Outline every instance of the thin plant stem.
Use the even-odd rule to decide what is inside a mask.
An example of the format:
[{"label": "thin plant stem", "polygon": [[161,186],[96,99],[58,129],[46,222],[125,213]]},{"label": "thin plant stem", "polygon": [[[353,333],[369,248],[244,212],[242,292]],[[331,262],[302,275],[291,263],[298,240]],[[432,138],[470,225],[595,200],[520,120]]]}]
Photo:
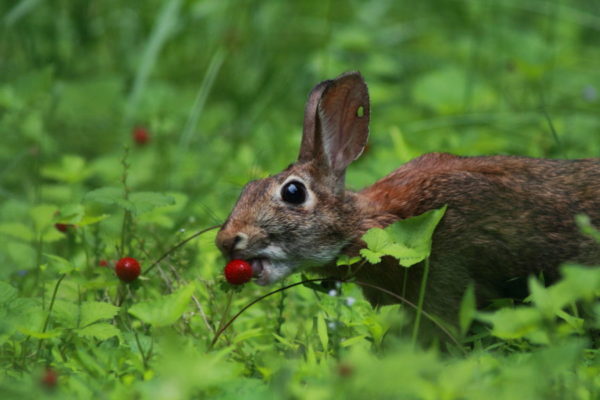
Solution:
[{"label": "thin plant stem", "polygon": [[[54,288],[49,307],[48,312],[43,328],[42,333],[45,333],[47,330],[51,316],[51,315],[57,294],[59,288],[61,283],[64,279],[66,276],[66,274],[62,274],[57,281]],[[39,342],[36,354],[38,354],[41,349],[43,338],[41,338]]]},{"label": "thin plant stem", "polygon": [[417,305],[417,309],[414,326],[413,325],[412,342],[414,346],[416,344],[417,338],[419,332],[421,316],[423,312],[423,306],[427,283],[429,271],[429,258],[426,258],[424,262],[424,269],[419,292],[419,296]]},{"label": "thin plant stem", "polygon": [[[245,311],[257,303],[268,297],[293,287],[310,283],[319,282],[329,280],[334,280],[346,283],[353,283],[363,287],[368,287],[382,292],[394,298],[416,310],[420,308],[416,305],[408,300],[384,288],[365,282],[353,280],[342,280],[329,277],[325,278],[309,279],[294,283],[280,288],[265,294],[253,300],[236,313],[227,323],[219,327],[212,341],[209,346],[209,350],[214,346],[223,332]],[[466,355],[466,352],[456,338],[441,324],[430,314],[421,308],[420,314],[421,314],[428,319],[442,332],[449,337],[452,342]]]},{"label": "thin plant stem", "polygon": [[318,282],[329,279],[331,278],[321,278],[317,279],[313,279],[305,280],[279,288],[275,290],[264,295],[260,296],[249,303],[245,306],[232,317],[228,322],[223,325],[219,327],[212,341],[209,346],[209,349],[213,347],[223,332],[244,312],[255,304],[266,298],[285,290],[289,289],[293,287],[313,282]]},{"label": "thin plant stem", "polygon": [[169,255],[193,239],[204,233],[221,227],[220,223],[219,225],[212,226],[195,233],[174,246],[168,250],[151,265],[144,273],[147,274]]},{"label": "thin plant stem", "polygon": [[222,332],[224,331],[223,326],[225,325],[225,321],[229,313],[231,306],[234,294],[233,290],[229,292],[226,305],[224,310],[220,321],[219,324],[218,332]]}]

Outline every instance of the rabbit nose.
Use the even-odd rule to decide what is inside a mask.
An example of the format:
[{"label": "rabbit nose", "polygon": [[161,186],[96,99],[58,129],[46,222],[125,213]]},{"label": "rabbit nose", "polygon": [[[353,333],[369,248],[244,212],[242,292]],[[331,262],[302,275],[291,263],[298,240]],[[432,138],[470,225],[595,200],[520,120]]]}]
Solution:
[{"label": "rabbit nose", "polygon": [[236,251],[243,250],[247,247],[248,241],[248,237],[245,233],[239,232],[232,234],[228,234],[223,231],[217,236],[217,245],[220,249],[225,255],[230,256]]}]

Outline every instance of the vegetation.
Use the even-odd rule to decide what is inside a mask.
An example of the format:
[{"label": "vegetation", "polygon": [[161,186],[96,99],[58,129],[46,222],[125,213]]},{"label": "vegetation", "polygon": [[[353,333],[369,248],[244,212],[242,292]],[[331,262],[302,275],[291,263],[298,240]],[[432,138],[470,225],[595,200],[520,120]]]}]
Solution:
[{"label": "vegetation", "polygon": [[[548,289],[532,277],[528,303],[475,312],[471,290],[464,294],[460,329],[450,332],[455,340],[426,346],[414,343],[420,334],[403,306],[371,309],[354,283],[321,291],[300,284],[261,299],[224,330],[233,313],[273,289],[249,284],[234,288],[223,280],[225,262],[214,245],[214,229],[173,248],[194,233],[223,222],[245,182],[277,172],[294,160],[298,149],[305,97],[314,84],[348,70],[361,70],[369,83],[372,106],[371,140],[367,153],[350,168],[347,182],[353,188],[366,186],[413,157],[432,150],[463,154],[512,154],[564,158],[600,157],[600,10],[593,0],[405,1],[154,0],[138,1],[15,0],[0,3],[0,398],[265,399],[393,398],[398,399],[592,399],[600,397],[600,357],[590,333],[600,328],[600,270],[565,265],[564,280]],[[388,230],[371,232],[366,258],[396,253],[403,244]],[[141,275],[129,271],[122,282],[115,274],[115,263],[126,256],[141,264]],[[582,230],[600,237],[582,216]],[[285,286],[301,281],[299,276],[286,280]]]}]

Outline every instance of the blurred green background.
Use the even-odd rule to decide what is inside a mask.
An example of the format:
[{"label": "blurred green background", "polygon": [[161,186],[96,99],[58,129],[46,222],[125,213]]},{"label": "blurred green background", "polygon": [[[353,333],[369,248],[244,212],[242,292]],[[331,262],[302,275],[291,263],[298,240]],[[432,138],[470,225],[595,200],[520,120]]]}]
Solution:
[{"label": "blurred green background", "polygon": [[[184,248],[147,276],[129,296],[107,337],[85,338],[73,316],[83,299],[115,303],[121,288],[110,270],[96,268],[100,259],[115,260],[124,241],[145,268],[174,243],[200,229],[224,221],[246,181],[277,173],[297,157],[305,99],[314,84],[350,70],[361,70],[369,86],[372,105],[371,136],[368,151],[349,169],[348,186],[357,189],[368,185],[410,159],[426,152],[443,151],[466,155],[509,154],[563,158],[600,157],[600,3],[596,0],[390,0],[368,1],[313,0],[291,1],[269,0],[0,0],[0,279],[15,287],[31,311],[27,335],[15,328],[23,320],[0,317],[0,389],[10,387],[15,398],[25,399],[38,370],[48,363],[55,367],[72,398],[158,398],[186,398],[191,393],[236,398],[264,398],[268,390],[276,398],[331,398],[338,392],[361,399],[361,394],[404,393],[408,398],[545,398],[598,392],[591,383],[587,392],[571,372],[578,364],[583,383],[597,382],[598,368],[580,360],[580,344],[556,347],[523,363],[519,352],[532,350],[526,341],[508,345],[515,358],[495,358],[486,353],[448,363],[429,351],[418,352],[402,344],[386,357],[384,338],[402,316],[395,309],[371,310],[354,287],[355,305],[299,288],[261,303],[237,321],[222,353],[205,351],[212,336],[205,326],[217,325],[228,296],[219,286],[223,262],[209,234]],[[123,317],[132,303],[162,298],[186,281],[198,282],[196,294],[207,315],[206,325],[196,314],[162,330]],[[155,193],[144,197],[144,209],[124,223],[122,204],[112,198],[93,205],[88,192],[103,187],[122,187],[125,175],[129,191],[169,193],[176,202],[172,205]],[[39,336],[52,290],[62,272],[67,271],[50,326],[57,335],[44,341]],[[233,303],[235,310],[267,290],[249,284]],[[345,348],[353,351],[347,359],[359,376],[348,386],[344,364],[336,364]],[[138,334],[144,347],[156,346],[157,358],[140,360]],[[146,144],[137,143],[131,135],[141,126],[150,136]],[[55,221],[79,225],[67,234],[54,229]],[[562,382],[546,371],[549,364],[564,377]],[[552,383],[565,382],[565,392],[553,391]],[[3,386],[10,377],[21,383]]]},{"label": "blurred green background", "polygon": [[[118,183],[124,145],[131,145],[132,126],[146,126],[152,137],[148,145],[131,153],[131,185],[139,189],[186,192],[191,198],[185,211],[202,219],[223,221],[241,186],[249,179],[276,172],[296,157],[306,93],[318,82],[349,70],[361,70],[369,85],[372,104],[371,151],[350,172],[349,185],[360,188],[424,151],[445,151],[463,154],[518,154],[549,157],[590,157],[600,155],[600,51],[600,4],[592,0],[565,1],[511,0],[489,1],[259,1],[240,0],[170,1],[125,1],[23,0],[1,2],[0,77],[0,194],[2,200],[71,202],[89,188]],[[60,191],[47,185],[57,178],[47,168],[62,165],[69,154],[82,158],[84,167],[73,166],[72,186]]]}]

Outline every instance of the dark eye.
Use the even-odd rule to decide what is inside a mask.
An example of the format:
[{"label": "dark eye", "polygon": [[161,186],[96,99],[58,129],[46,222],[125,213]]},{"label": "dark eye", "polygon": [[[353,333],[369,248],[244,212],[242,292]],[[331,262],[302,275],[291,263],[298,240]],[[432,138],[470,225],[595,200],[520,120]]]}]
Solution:
[{"label": "dark eye", "polygon": [[297,205],[304,203],[306,199],[306,190],[305,185],[297,181],[290,181],[283,186],[281,192],[281,197],[285,202]]}]

